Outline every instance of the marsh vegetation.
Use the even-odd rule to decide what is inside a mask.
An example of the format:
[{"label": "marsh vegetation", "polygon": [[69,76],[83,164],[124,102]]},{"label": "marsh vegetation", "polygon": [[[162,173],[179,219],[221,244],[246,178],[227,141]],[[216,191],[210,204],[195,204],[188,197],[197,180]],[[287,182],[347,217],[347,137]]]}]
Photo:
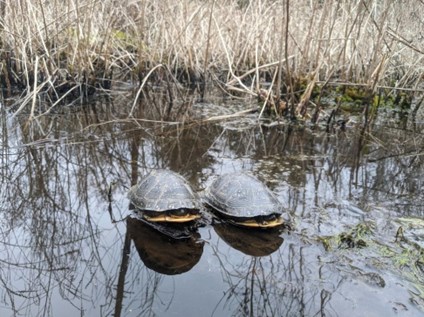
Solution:
[{"label": "marsh vegetation", "polygon": [[[15,112],[24,111],[31,115],[48,111],[64,100],[68,102],[100,92],[113,93],[123,89],[134,89],[134,100],[156,85],[179,87],[186,84],[196,88],[203,98],[212,84],[232,96],[259,99],[262,110],[278,116],[287,115],[292,118],[309,118],[316,123],[322,110],[328,108],[326,96],[330,96],[332,106],[351,100],[353,94],[357,104],[373,108],[402,99],[408,108],[413,104],[418,106],[422,103],[424,60],[424,22],[423,18],[424,4],[421,0],[403,1],[382,0],[364,1],[327,0],[323,1],[228,0],[216,1],[181,0],[177,1],[139,0],[118,1],[112,0],[77,0],[49,1],[22,0],[0,2],[0,80],[4,96],[13,96],[12,101],[4,100],[7,105],[13,104]],[[169,93],[169,102],[176,98]],[[340,94],[333,95],[337,87]]]}]

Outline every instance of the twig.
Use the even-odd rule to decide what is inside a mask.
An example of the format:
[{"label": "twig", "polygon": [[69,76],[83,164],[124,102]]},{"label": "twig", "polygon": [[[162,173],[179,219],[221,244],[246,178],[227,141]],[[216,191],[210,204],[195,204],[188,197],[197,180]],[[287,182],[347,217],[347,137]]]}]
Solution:
[{"label": "twig", "polygon": [[227,119],[234,118],[246,115],[247,114],[253,113],[258,111],[258,109],[256,108],[252,108],[250,109],[249,109],[241,111],[231,114],[227,115],[223,115],[211,117],[207,119],[203,120],[203,122],[219,121]]},{"label": "twig", "polygon": [[150,76],[156,69],[161,67],[163,66],[162,64],[158,64],[150,70],[148,74],[144,77],[143,81],[140,86],[134,99],[133,105],[130,111],[129,116],[129,117],[133,117],[133,113],[137,103],[139,97],[145,84]]}]

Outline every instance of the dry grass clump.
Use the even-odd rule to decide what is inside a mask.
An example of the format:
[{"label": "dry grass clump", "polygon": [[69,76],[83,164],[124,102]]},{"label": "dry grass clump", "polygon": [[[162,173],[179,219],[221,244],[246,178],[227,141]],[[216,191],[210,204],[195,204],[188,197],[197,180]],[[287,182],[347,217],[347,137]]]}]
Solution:
[{"label": "dry grass clump", "polygon": [[[21,108],[31,104],[32,112],[40,98],[56,102],[67,96],[89,95],[97,89],[112,89],[117,81],[133,81],[144,85],[148,76],[155,79],[170,78],[203,84],[210,79],[226,88],[264,97],[278,106],[281,97],[289,104],[297,105],[296,113],[302,113],[308,103],[310,91],[317,85],[326,86],[334,82],[362,85],[372,92],[381,87],[419,89],[423,79],[424,67],[424,2],[420,0],[397,1],[391,0],[354,1],[346,0],[301,1],[277,0],[211,0],[207,1],[193,0],[20,0],[0,2],[0,81],[4,90],[10,94],[17,90],[25,93]],[[272,82],[273,90],[261,91],[264,82]],[[296,91],[300,87],[304,91],[303,95]]]}]

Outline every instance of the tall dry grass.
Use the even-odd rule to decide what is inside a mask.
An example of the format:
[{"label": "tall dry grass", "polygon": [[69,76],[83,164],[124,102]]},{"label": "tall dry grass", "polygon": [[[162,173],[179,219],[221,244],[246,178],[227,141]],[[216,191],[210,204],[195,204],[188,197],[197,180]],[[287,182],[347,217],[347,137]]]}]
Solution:
[{"label": "tall dry grass", "polygon": [[[213,81],[228,89],[256,95],[263,82],[272,82],[278,97],[283,90],[285,100],[292,98],[296,81],[303,79],[316,85],[335,81],[363,85],[372,90],[382,86],[396,88],[422,89],[424,66],[424,0],[325,0],[321,1],[257,0],[178,0],[18,0],[14,1],[0,1],[0,81],[4,92],[11,94],[17,91],[23,92],[19,110],[28,107],[33,112],[40,98],[49,99],[55,104],[63,98],[92,94],[97,89],[113,89],[119,81],[130,81],[145,85],[150,77],[160,79],[164,72],[180,80],[203,83]],[[267,91],[267,99],[273,94]]]}]

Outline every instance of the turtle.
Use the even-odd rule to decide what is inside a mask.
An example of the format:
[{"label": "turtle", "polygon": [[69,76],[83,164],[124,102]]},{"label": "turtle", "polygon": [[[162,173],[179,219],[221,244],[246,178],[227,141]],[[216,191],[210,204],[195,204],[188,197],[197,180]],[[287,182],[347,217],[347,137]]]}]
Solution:
[{"label": "turtle", "polygon": [[177,223],[188,222],[200,218],[200,214],[201,204],[196,193],[191,188],[186,179],[177,173],[169,170],[161,169],[152,171],[138,183],[129,189],[128,196],[131,203],[135,208],[139,215],[146,220],[152,222],[166,222]]},{"label": "turtle", "polygon": [[210,186],[206,189],[204,196],[205,203],[215,211],[220,216],[232,223],[245,227],[268,228],[274,227],[282,225],[288,221],[288,213],[283,217],[284,208],[271,190],[255,177],[247,173],[241,172],[236,173],[231,173],[223,175],[214,180]]}]

